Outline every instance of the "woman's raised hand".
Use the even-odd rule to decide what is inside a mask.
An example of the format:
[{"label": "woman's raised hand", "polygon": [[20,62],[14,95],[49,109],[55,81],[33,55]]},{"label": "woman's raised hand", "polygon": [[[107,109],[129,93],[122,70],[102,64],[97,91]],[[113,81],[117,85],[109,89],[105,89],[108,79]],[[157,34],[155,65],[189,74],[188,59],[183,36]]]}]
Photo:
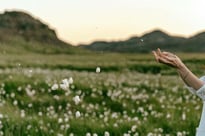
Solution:
[{"label": "woman's raised hand", "polygon": [[[159,49],[155,50],[157,51],[153,51],[153,53],[157,62],[165,64],[172,67],[176,68],[178,73],[185,83],[186,84],[191,87],[195,89],[196,90],[197,90],[202,87],[205,83],[202,80],[198,79],[198,77],[192,73],[180,59],[180,58],[176,56],[176,55],[169,52],[163,52]],[[205,96],[204,99],[205,101]]]},{"label": "woman's raised hand", "polygon": [[155,51],[152,51],[152,52],[154,55],[157,62],[162,63],[167,65],[178,69],[182,67],[184,65],[182,61],[181,61],[179,57],[174,54],[169,52],[164,52],[164,51],[162,52],[159,48]]}]

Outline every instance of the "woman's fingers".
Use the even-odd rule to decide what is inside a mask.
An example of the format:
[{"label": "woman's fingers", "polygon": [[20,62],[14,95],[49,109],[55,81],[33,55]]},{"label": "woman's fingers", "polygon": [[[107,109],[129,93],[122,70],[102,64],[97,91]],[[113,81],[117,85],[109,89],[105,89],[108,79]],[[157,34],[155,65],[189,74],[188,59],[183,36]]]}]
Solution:
[{"label": "woman's fingers", "polygon": [[162,53],[160,49],[158,48],[157,50],[157,54],[160,56],[162,56]]},{"label": "woman's fingers", "polygon": [[174,54],[171,54],[173,53],[163,51],[162,54],[168,56],[174,56]]},{"label": "woman's fingers", "polygon": [[175,54],[168,52],[163,51],[163,52],[158,48],[156,52],[158,56],[163,57],[167,56],[175,58],[177,57]]},{"label": "woman's fingers", "polygon": [[179,67],[180,63],[180,60],[176,57],[172,58],[174,57],[170,57],[166,56],[166,59],[171,62],[172,62],[175,67]]},{"label": "woman's fingers", "polygon": [[156,52],[154,51],[151,52],[153,53],[155,58],[157,62],[159,62],[159,58]]},{"label": "woman's fingers", "polygon": [[172,61],[168,60],[165,58],[159,58],[159,62],[170,66],[172,67],[176,67],[174,63]]},{"label": "woman's fingers", "polygon": [[169,52],[163,52],[165,51],[162,52],[158,47],[157,52],[157,54],[161,57],[170,56],[175,57],[175,55]]},{"label": "woman's fingers", "polygon": [[170,61],[175,61],[177,59],[175,57],[169,56],[165,56],[164,58]]},{"label": "woman's fingers", "polygon": [[172,67],[176,68],[178,67],[180,62],[178,57],[174,54],[169,52],[164,52],[164,51],[162,52],[159,48],[155,51],[153,51],[153,53],[155,57],[156,61],[167,65]]},{"label": "woman's fingers", "polygon": [[[162,55],[162,53],[160,49],[156,50],[158,51],[152,51],[152,53],[153,53],[155,58],[157,62],[164,63],[162,62],[168,63],[169,60],[166,60],[166,56],[164,55]],[[160,60],[160,61],[159,62],[159,60]]]}]

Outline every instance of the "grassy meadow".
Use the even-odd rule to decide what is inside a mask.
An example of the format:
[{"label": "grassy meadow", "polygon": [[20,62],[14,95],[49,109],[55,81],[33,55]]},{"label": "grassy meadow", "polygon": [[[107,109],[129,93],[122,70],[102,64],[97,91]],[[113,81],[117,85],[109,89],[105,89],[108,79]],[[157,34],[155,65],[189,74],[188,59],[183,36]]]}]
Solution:
[{"label": "grassy meadow", "polygon": [[[151,54],[128,54],[100,53],[58,54],[52,53],[48,54],[38,53],[17,52],[9,53],[1,51],[0,58],[0,135],[13,136],[105,136],[188,136],[194,136],[200,119],[202,105],[202,101],[197,97],[191,94],[185,87],[182,81],[177,75],[175,70],[161,64],[157,64]],[[204,74],[205,64],[205,54],[189,54],[177,53],[191,70],[200,77]],[[72,79],[67,88],[55,87],[62,84],[62,79]],[[96,74],[96,67],[100,67],[101,71]],[[75,101],[76,95],[80,98],[79,102]]]}]

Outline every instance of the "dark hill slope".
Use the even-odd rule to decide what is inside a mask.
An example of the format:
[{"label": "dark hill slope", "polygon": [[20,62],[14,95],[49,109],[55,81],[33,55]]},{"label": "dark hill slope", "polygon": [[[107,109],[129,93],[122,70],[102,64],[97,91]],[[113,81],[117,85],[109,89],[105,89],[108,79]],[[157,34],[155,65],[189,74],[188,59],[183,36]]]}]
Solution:
[{"label": "dark hill slope", "polygon": [[170,51],[183,52],[205,52],[205,32],[200,33],[192,37],[188,38],[179,37],[175,36],[171,36],[159,30],[157,30],[147,33],[140,37],[133,37],[127,40],[123,41],[116,41],[112,42],[98,41],[94,42],[89,45],[81,45],[80,47],[96,51],[116,52],[135,53],[150,52],[154,49],[159,48]]},{"label": "dark hill slope", "polygon": [[0,49],[9,52],[19,52],[24,51],[46,53],[73,53],[88,52],[83,49],[80,49],[76,47],[71,46],[71,44],[66,43],[59,39],[53,29],[49,28],[49,26],[39,20],[24,12],[18,11],[7,11],[2,14],[0,14]]}]

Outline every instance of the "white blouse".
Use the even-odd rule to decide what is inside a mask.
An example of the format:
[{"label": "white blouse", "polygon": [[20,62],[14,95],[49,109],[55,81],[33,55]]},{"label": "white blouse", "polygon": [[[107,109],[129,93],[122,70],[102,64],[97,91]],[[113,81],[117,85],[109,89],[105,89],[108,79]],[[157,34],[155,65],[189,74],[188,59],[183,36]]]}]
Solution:
[{"label": "white blouse", "polygon": [[[205,136],[205,83],[200,89],[196,90],[191,87],[188,87],[187,85],[188,90],[192,93],[195,94],[200,97],[203,101],[203,108],[200,121],[199,126],[197,129],[196,136]],[[205,82],[205,76],[203,76],[199,79]]]}]

